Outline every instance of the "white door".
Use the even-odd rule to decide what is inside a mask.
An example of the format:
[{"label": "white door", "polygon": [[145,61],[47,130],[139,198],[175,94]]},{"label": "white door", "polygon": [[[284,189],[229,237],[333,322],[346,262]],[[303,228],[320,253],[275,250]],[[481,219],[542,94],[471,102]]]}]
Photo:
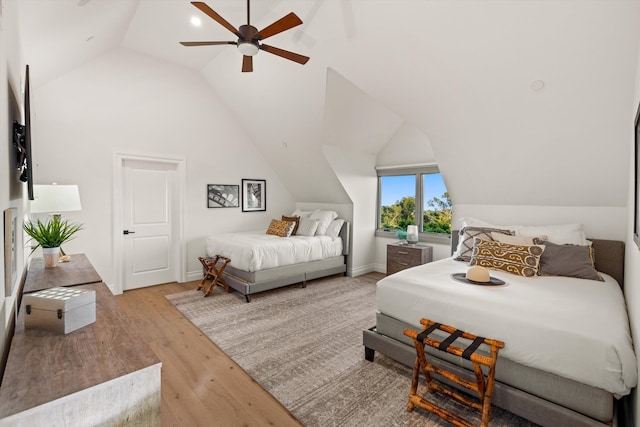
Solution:
[{"label": "white door", "polygon": [[122,223],[123,243],[122,247],[123,291],[146,286],[165,283],[177,280],[179,260],[177,239],[174,238],[178,186],[175,164],[170,163],[133,160],[125,160],[122,169]]}]

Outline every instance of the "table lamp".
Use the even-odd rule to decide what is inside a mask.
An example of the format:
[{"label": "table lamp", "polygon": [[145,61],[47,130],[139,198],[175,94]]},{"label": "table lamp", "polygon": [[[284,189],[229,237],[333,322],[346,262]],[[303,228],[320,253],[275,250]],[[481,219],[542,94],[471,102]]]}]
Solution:
[{"label": "table lamp", "polygon": [[418,242],[419,238],[418,233],[418,229],[416,225],[408,225],[407,230],[407,239],[408,243],[413,244],[419,243]]},{"label": "table lamp", "polygon": [[60,212],[81,211],[81,203],[79,193],[78,185],[59,185],[55,183],[51,185],[34,185],[34,200],[31,201],[30,210],[31,213],[48,213],[52,216],[60,216]]}]

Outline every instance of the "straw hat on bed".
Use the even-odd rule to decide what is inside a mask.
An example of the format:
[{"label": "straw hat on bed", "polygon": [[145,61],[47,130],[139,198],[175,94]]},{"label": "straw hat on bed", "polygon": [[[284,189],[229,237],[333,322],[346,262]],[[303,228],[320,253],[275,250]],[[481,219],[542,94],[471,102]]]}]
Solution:
[{"label": "straw hat on bed", "polygon": [[489,270],[487,268],[480,266],[473,266],[468,269],[466,273],[456,273],[452,274],[452,278],[459,281],[466,283],[472,284],[492,286],[505,284],[505,282],[497,278],[490,276]]}]

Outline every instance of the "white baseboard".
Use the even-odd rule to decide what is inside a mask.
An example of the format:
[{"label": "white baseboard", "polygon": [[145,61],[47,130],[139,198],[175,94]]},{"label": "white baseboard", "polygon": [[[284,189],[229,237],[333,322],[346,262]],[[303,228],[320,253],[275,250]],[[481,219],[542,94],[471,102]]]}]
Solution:
[{"label": "white baseboard", "polygon": [[377,271],[374,264],[368,264],[370,265],[361,266],[354,268],[349,269],[347,273],[348,276],[353,277],[357,277],[357,276],[372,272]]},{"label": "white baseboard", "polygon": [[202,280],[203,276],[203,271],[201,270],[196,270],[198,271],[193,271],[187,272],[186,280],[187,282],[194,281],[198,281]]},{"label": "white baseboard", "polygon": [[375,264],[375,269],[374,271],[381,273],[387,274],[386,273],[386,264],[378,263]]}]

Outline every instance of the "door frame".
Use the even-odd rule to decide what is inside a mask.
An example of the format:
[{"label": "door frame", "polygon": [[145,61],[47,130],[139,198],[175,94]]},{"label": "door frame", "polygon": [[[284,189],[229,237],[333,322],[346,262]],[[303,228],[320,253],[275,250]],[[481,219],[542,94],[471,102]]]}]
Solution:
[{"label": "door frame", "polygon": [[122,213],[123,199],[122,189],[123,185],[123,170],[125,162],[134,160],[155,163],[161,163],[174,165],[176,170],[178,194],[175,195],[175,200],[179,205],[176,210],[175,229],[172,229],[178,249],[179,257],[175,280],[179,282],[186,282],[186,250],[184,224],[187,191],[186,162],[185,158],[156,155],[146,155],[116,152],[113,158],[113,185],[112,189],[113,211],[113,236],[112,246],[113,272],[114,283],[113,288],[114,294],[123,294],[124,275],[122,258],[124,254],[123,219]]}]

